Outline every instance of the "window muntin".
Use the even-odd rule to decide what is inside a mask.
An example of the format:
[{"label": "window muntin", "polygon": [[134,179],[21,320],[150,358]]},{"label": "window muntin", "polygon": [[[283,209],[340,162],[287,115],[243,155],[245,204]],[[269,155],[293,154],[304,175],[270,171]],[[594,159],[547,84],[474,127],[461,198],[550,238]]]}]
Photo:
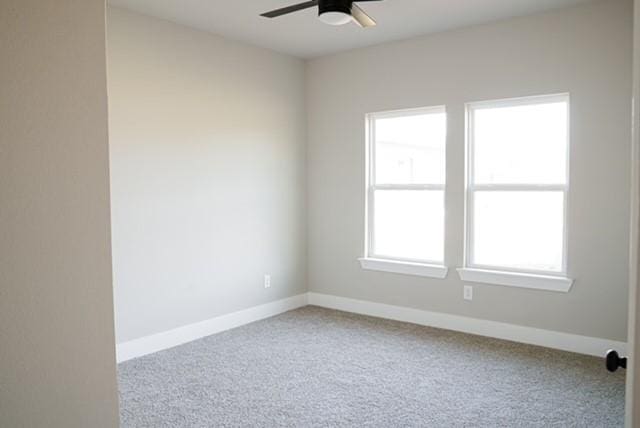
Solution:
[{"label": "window muntin", "polygon": [[444,222],[446,139],[446,113],[444,107],[428,108],[371,114],[367,115],[369,159],[367,205],[368,228],[367,257],[437,264],[444,264]]},{"label": "window muntin", "polygon": [[524,272],[559,274],[566,273],[566,217],[568,189],[569,95],[548,96],[467,104],[468,129],[467,142],[467,227],[464,264],[468,267]]}]

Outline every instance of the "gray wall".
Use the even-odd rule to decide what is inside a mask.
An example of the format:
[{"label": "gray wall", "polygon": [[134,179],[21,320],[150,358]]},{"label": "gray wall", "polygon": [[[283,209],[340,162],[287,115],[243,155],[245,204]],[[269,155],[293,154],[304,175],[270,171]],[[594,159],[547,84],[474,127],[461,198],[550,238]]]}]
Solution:
[{"label": "gray wall", "polygon": [[[613,0],[588,4],[556,12],[510,20],[353,51],[310,61],[307,70],[308,118],[308,156],[309,290],[321,293],[616,340],[626,340],[629,227],[632,1]],[[447,211],[446,263],[453,268],[461,266],[463,256],[464,102],[554,93],[571,92],[571,191],[569,203],[569,274],[577,280],[568,294],[476,284],[472,303],[462,300],[462,283],[452,268],[446,281],[361,270],[356,258],[363,256],[364,236],[365,135],[364,116],[367,112],[423,106],[446,105],[448,110]]]},{"label": "gray wall", "polygon": [[640,227],[640,173],[640,0],[634,0],[634,33],[633,62],[633,155],[632,159],[633,165],[633,192],[631,201],[633,214],[631,234],[630,281],[629,318],[629,339],[631,343],[629,351],[629,363],[627,371],[626,407],[626,421],[628,428],[640,424],[640,373],[640,317],[638,313],[640,306],[640,286],[638,274],[640,265],[639,253],[640,243],[640,237],[639,233]]},{"label": "gray wall", "polygon": [[[297,294],[306,292],[306,211],[304,67],[303,61],[120,9],[108,9],[108,66],[116,335],[118,343]],[[272,288],[263,288],[263,274],[272,274]]]},{"label": "gray wall", "polygon": [[111,269],[106,77],[104,27],[105,14],[103,0],[2,0],[0,7],[0,427],[114,427],[118,425]]}]

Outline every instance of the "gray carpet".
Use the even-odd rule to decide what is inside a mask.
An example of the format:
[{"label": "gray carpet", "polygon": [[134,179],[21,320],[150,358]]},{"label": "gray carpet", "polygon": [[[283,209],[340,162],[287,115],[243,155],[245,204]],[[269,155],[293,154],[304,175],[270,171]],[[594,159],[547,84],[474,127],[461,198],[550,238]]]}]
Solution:
[{"label": "gray carpet", "polygon": [[168,350],[119,364],[121,423],[123,427],[351,427],[623,427],[624,401],[624,373],[607,374],[600,359],[542,348],[312,307],[306,307]]}]

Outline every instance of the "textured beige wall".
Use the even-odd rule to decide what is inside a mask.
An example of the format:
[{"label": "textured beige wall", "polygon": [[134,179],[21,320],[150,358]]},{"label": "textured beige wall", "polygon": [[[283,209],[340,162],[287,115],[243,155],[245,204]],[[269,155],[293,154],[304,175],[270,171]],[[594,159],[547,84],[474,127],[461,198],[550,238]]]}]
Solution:
[{"label": "textured beige wall", "polygon": [[0,427],[114,427],[118,425],[111,273],[106,74],[104,36],[105,5],[102,0],[3,0],[0,4]]},{"label": "textured beige wall", "polygon": [[[306,292],[306,209],[304,63],[297,59],[121,9],[108,8],[108,64],[116,336],[119,343]],[[263,288],[263,274],[272,274],[271,289]]]},{"label": "textured beige wall", "polygon": [[[612,0],[596,2],[545,14],[514,19],[339,54],[310,61],[307,69],[308,103],[309,287],[315,292],[615,340],[626,340],[628,285],[630,160],[630,109],[632,33],[632,1]],[[569,202],[568,270],[576,282],[568,294],[476,284],[472,303],[463,301],[463,284],[453,268],[445,281],[433,279],[361,270],[357,260],[364,251],[365,117],[367,112],[423,106],[447,105],[448,113],[446,264],[452,268],[461,267],[463,255],[464,205],[464,102],[564,92],[571,93],[571,190]]]}]

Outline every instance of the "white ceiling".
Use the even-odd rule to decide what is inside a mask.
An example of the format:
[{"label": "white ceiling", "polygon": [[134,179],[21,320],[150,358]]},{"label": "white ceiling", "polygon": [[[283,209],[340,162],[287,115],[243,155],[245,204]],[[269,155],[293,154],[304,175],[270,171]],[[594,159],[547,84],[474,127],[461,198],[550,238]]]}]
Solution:
[{"label": "white ceiling", "polygon": [[304,0],[109,0],[110,4],[214,33],[233,39],[264,47],[303,58],[311,58],[350,49],[404,39],[424,34],[512,17],[525,15],[578,4],[590,0],[389,0],[361,3],[361,7],[377,21],[377,27],[362,29],[353,24],[333,28],[317,20],[317,10],[313,8],[272,19],[259,17],[260,13],[297,3]]}]

